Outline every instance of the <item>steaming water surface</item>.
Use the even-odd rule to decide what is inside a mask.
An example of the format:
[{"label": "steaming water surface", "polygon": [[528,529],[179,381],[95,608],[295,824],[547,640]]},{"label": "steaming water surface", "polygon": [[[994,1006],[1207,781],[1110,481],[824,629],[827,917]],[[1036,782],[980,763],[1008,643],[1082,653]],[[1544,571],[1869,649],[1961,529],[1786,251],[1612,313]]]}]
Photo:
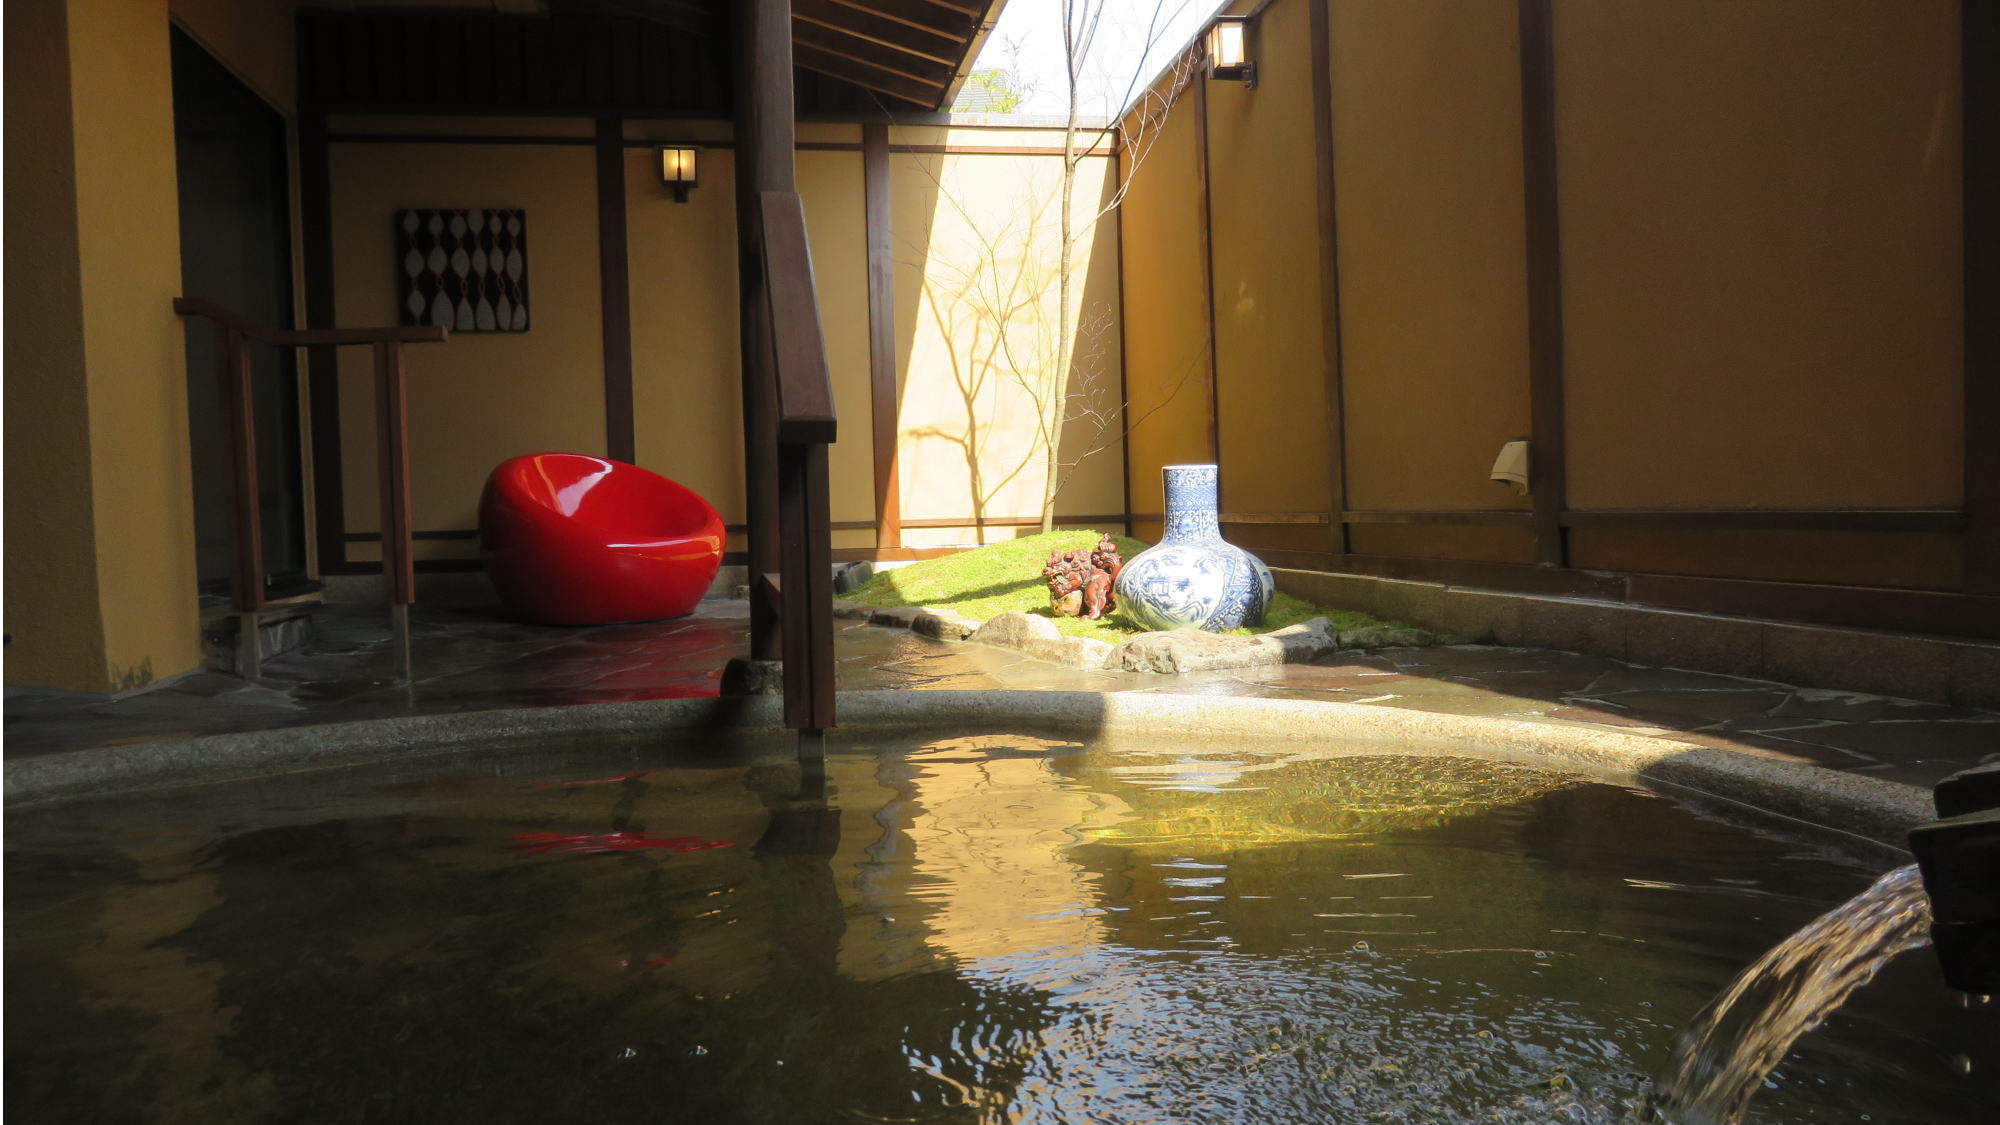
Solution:
[{"label": "steaming water surface", "polygon": [[[578,749],[406,770],[322,774],[10,815],[7,826],[7,1106],[23,1120],[702,1122],[1613,1122],[1633,1119],[1680,1026],[1763,951],[1893,865],[1801,828],[1518,764],[1474,758],[1099,750],[1001,734],[834,756],[819,783],[790,766],[725,755]],[[1821,1028],[1804,1036],[1749,1104],[1749,1122],[1986,1123],[2000,1098],[2000,1010],[1962,1001],[1919,954],[1893,962]]]}]

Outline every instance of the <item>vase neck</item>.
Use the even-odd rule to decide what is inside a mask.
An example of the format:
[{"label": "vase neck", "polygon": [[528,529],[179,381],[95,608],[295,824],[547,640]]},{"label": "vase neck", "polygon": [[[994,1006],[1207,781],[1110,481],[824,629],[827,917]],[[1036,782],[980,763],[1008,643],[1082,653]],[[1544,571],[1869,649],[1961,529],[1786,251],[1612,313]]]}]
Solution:
[{"label": "vase neck", "polygon": [[1166,504],[1165,540],[1178,541],[1220,539],[1217,505],[1217,468],[1212,465],[1183,465],[1163,468]]}]

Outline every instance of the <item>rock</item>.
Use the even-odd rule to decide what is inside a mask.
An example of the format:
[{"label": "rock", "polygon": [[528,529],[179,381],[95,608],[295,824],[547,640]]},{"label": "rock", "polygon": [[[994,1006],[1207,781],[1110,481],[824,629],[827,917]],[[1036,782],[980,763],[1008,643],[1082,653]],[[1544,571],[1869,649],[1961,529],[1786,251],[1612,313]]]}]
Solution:
[{"label": "rock", "polygon": [[870,618],[874,612],[874,608],[857,602],[840,599],[834,599],[832,603],[832,613],[835,618],[842,619],[855,619],[866,620]]},{"label": "rock", "polygon": [[874,609],[869,616],[868,620],[871,625],[907,629],[912,628],[916,620],[930,611],[912,605]]},{"label": "rock", "polygon": [[1347,631],[1340,634],[1338,638],[1339,647],[1345,649],[1371,649],[1432,646],[1438,642],[1436,635],[1426,630],[1388,625],[1375,625]]},{"label": "rock", "polygon": [[1045,617],[1014,611],[996,616],[970,634],[969,639],[977,642],[1016,648],[1026,648],[1025,642],[1031,639],[1057,640],[1061,636],[1053,621]]},{"label": "rock", "polygon": [[836,594],[846,593],[858,588],[868,582],[874,575],[873,564],[864,561],[836,564],[834,570],[833,589]]},{"label": "rock", "polygon": [[1114,647],[1104,641],[1081,637],[1033,637],[1025,640],[1018,647],[1025,655],[1078,668],[1101,668]]},{"label": "rock", "polygon": [[1281,642],[1267,642],[1261,637],[1242,637],[1211,634],[1190,626],[1170,631],[1142,633],[1117,646],[1107,657],[1103,667],[1116,670],[1177,674],[1186,672],[1285,663],[1285,651]]},{"label": "rock", "polygon": [[1281,663],[1307,663],[1342,647],[1330,621],[1327,617],[1316,617],[1303,622],[1267,633],[1253,639],[1259,642],[1278,646],[1283,656]]},{"label": "rock", "polygon": [[909,627],[918,634],[945,640],[959,641],[968,638],[980,628],[980,623],[963,617],[949,610],[931,610],[916,617]]}]

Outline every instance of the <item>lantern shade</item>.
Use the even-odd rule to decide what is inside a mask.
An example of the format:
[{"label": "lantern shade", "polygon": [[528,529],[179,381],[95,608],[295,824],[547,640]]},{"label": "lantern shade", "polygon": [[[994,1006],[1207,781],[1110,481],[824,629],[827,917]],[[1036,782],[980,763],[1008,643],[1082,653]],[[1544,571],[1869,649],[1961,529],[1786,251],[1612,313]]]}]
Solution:
[{"label": "lantern shade", "polygon": [[659,164],[659,173],[662,184],[672,190],[676,201],[686,202],[688,190],[698,183],[698,156],[700,148],[690,145],[667,145],[656,148]]},{"label": "lantern shade", "polygon": [[1246,30],[1247,24],[1245,17],[1225,16],[1219,17],[1210,25],[1207,36],[1209,75],[1212,79],[1244,81],[1248,86],[1255,87],[1255,64],[1248,59]]}]

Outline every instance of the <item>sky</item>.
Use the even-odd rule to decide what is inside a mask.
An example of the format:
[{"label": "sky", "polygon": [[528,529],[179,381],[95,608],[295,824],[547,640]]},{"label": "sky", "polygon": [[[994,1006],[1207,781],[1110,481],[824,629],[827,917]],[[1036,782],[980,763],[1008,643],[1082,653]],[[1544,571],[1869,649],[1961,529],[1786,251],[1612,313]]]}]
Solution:
[{"label": "sky", "polygon": [[[1107,6],[1097,44],[1086,59],[1079,85],[1079,112],[1086,116],[1111,117],[1185,45],[1220,6],[1215,0],[1071,0],[1078,6],[1101,2]],[[1008,0],[974,67],[1005,69],[1030,87],[1019,114],[1062,117],[1068,110],[1062,32],[1062,0]],[[1158,25],[1147,51],[1149,21]]]}]

